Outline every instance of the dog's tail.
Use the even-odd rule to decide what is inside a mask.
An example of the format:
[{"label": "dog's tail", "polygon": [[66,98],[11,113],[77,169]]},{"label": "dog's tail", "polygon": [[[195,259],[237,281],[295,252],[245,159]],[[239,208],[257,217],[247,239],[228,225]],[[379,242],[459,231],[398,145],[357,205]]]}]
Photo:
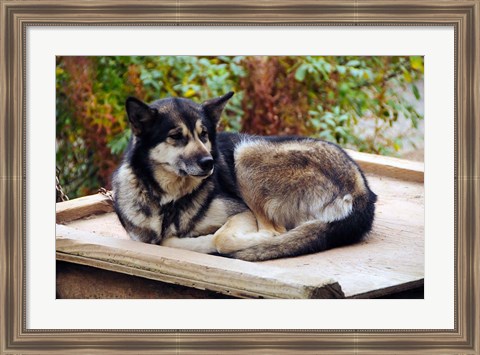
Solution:
[{"label": "dog's tail", "polygon": [[354,199],[352,211],[345,219],[327,223],[316,220],[307,222],[283,234],[264,240],[257,245],[228,254],[227,256],[250,261],[258,261],[286,257],[291,257],[305,254],[318,252],[333,248],[358,242],[370,231],[373,223],[375,207],[376,196],[373,192],[369,191],[369,193],[361,197]]}]

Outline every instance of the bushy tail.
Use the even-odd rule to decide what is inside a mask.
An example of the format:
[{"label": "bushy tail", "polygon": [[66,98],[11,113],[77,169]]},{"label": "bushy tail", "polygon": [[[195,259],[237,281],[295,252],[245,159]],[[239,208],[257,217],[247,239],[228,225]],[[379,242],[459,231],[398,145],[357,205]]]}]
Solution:
[{"label": "bushy tail", "polygon": [[269,240],[255,246],[229,254],[230,257],[251,261],[259,261],[285,257],[290,257],[327,250],[332,248],[355,243],[361,240],[371,229],[373,223],[376,198],[376,195],[370,191],[370,194],[354,199],[352,212],[344,219],[328,223],[315,220],[307,222],[281,235],[273,237]]}]

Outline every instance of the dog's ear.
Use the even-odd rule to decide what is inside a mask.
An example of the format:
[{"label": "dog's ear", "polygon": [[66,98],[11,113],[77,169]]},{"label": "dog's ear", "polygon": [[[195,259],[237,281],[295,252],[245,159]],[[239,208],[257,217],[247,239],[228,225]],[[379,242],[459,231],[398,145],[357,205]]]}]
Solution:
[{"label": "dog's ear", "polygon": [[154,116],[155,110],[151,108],[146,104],[140,100],[133,97],[128,97],[126,101],[126,108],[127,114],[131,127],[133,134],[137,136],[141,135],[149,126],[152,121]]},{"label": "dog's ear", "polygon": [[225,106],[228,101],[234,94],[234,92],[230,92],[225,95],[203,102],[202,106],[208,117],[213,121],[215,125],[219,122],[221,114]]}]

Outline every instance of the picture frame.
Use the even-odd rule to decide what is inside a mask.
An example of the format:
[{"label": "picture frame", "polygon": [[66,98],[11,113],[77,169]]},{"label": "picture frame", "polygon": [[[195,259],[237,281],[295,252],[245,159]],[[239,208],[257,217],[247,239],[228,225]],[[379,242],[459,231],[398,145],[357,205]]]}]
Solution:
[{"label": "picture frame", "polygon": [[[0,245],[1,274],[0,339],[2,353],[15,354],[34,352],[47,354],[89,353],[172,353],[181,349],[181,353],[225,353],[243,350],[252,353],[273,352],[277,354],[290,354],[294,352],[335,354],[348,353],[380,354],[401,352],[405,354],[451,353],[476,354],[480,352],[479,337],[480,322],[479,249],[480,226],[477,222],[480,190],[479,168],[480,86],[480,0],[466,0],[439,2],[431,0],[369,1],[340,2],[336,1],[280,0],[263,3],[248,1],[237,3],[230,1],[198,1],[188,0],[155,2],[144,0],[133,2],[100,0],[84,2],[72,1],[42,1],[0,0],[2,29],[1,34],[2,51],[0,72],[1,94],[0,166],[1,234]],[[25,202],[26,198],[26,83],[25,66],[26,30],[28,26],[83,25],[108,25],[127,26],[144,25],[191,26],[199,25],[218,26],[292,25],[330,26],[450,26],[454,28],[456,57],[455,78],[456,101],[455,118],[456,127],[455,146],[455,213],[456,217],[455,264],[455,326],[453,330],[434,329],[430,330],[264,330],[260,329],[224,330],[33,330],[26,328],[26,228]]]}]

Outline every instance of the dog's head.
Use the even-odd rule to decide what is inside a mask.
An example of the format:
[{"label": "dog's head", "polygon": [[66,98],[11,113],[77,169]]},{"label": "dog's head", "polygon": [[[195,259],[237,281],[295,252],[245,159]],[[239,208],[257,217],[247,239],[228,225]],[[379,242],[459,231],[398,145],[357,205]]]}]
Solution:
[{"label": "dog's head", "polygon": [[149,105],[133,97],[128,98],[126,102],[126,109],[133,135],[133,143],[139,151],[148,152],[148,159],[151,165],[159,165],[164,169],[181,177],[188,176],[197,177],[203,179],[213,174],[214,164],[212,153],[215,144],[216,128],[223,110],[228,100],[233,96],[233,91],[223,96],[198,104],[190,100],[181,98],[169,98],[158,100]]}]

